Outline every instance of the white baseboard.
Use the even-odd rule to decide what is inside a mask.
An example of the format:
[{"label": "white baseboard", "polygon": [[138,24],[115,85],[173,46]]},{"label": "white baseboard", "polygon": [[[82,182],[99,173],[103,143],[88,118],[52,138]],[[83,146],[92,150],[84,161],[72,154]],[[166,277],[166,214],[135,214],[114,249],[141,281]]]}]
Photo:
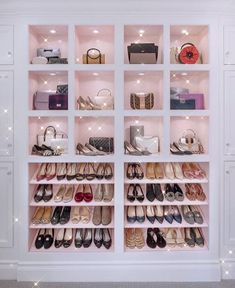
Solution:
[{"label": "white baseboard", "polygon": [[224,261],[221,265],[221,275],[222,279],[235,279],[235,261]]},{"label": "white baseboard", "polygon": [[92,264],[76,265],[66,264],[62,265],[32,264],[22,264],[24,263],[18,265],[17,280],[20,281],[45,282],[124,282],[167,282],[168,281],[175,282],[221,281],[221,268],[220,263],[213,263],[183,264],[148,264],[142,265],[128,264],[115,264],[109,265],[105,264],[97,265]]},{"label": "white baseboard", "polygon": [[5,263],[4,262],[0,263],[0,279],[3,280],[16,280],[17,278],[17,265],[18,264],[9,262]]}]

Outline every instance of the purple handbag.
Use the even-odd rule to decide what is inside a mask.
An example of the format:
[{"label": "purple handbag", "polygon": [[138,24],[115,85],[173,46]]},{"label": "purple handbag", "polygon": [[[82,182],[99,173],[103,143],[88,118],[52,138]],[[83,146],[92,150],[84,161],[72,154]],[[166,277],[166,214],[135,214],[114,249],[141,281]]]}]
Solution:
[{"label": "purple handbag", "polygon": [[53,95],[49,95],[49,110],[68,110],[68,95],[66,94],[51,94]]},{"label": "purple handbag", "polygon": [[179,94],[179,100],[195,100],[195,109],[201,110],[199,109],[205,109],[204,106],[204,94],[200,93],[190,93],[186,94]]}]

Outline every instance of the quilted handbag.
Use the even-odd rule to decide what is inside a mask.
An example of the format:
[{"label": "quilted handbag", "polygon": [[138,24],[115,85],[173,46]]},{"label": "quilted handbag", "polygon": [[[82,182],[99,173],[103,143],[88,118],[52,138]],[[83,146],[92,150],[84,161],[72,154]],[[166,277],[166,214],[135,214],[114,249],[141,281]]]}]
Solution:
[{"label": "quilted handbag", "polygon": [[64,85],[57,85],[57,89],[56,92],[60,94],[64,94],[68,95],[68,85],[66,84]]},{"label": "quilted handbag", "polygon": [[153,43],[130,43],[132,44],[127,47],[129,63],[132,64],[155,64],[157,63],[158,53],[158,46]]},{"label": "quilted handbag", "polygon": [[179,62],[183,64],[194,64],[198,61],[199,57],[200,56],[198,51],[194,44],[190,43],[184,43],[181,47],[178,56]]},{"label": "quilted handbag", "polygon": [[36,110],[48,110],[49,108],[49,96],[57,93],[50,91],[44,90],[46,91],[38,91],[34,93],[33,98],[33,109]]},{"label": "quilted handbag", "polygon": [[195,108],[193,109],[198,109],[198,110],[202,109],[206,109],[204,107],[204,94],[200,93],[193,93],[181,94],[180,92],[179,97],[180,101],[187,101],[191,100],[195,101]]},{"label": "quilted handbag", "polygon": [[97,94],[94,98],[95,104],[101,108],[103,110],[113,110],[114,108],[114,101],[111,90],[106,88],[102,88],[104,89],[100,89]]},{"label": "quilted handbag", "polygon": [[39,56],[47,58],[49,60],[51,58],[60,58],[61,56],[60,48],[38,48],[37,51],[37,56]]},{"label": "quilted handbag", "polygon": [[114,138],[112,137],[90,137],[89,140],[89,144],[93,146],[97,149],[104,152],[109,153],[113,153],[114,151]]},{"label": "quilted handbag", "polygon": [[130,105],[132,109],[149,109],[149,110],[153,108],[154,104],[154,94],[152,93],[131,93],[130,98]]},{"label": "quilted handbag", "polygon": [[178,144],[181,149],[185,151],[189,151],[195,154],[199,154],[204,153],[204,149],[198,137],[195,132],[191,129],[188,129],[184,131],[182,137],[179,139]]},{"label": "quilted handbag", "polygon": [[196,105],[195,104],[195,99],[183,99],[179,98],[181,99],[170,99],[170,109],[175,110],[190,110],[195,109]]},{"label": "quilted handbag", "polygon": [[54,95],[49,95],[49,110],[68,110],[68,94],[52,94]]},{"label": "quilted handbag", "polygon": [[105,64],[105,55],[103,54],[101,54],[100,50],[96,48],[91,48],[87,50],[86,54],[83,54],[83,64]]},{"label": "quilted handbag", "polygon": [[49,58],[48,64],[68,64],[68,62],[67,58]]},{"label": "quilted handbag", "polygon": [[42,146],[43,144],[47,146],[51,147],[54,139],[67,139],[64,141],[68,143],[67,135],[63,132],[60,132],[56,130],[54,126],[47,126],[43,133],[37,135],[37,145]]},{"label": "quilted handbag", "polygon": [[159,138],[156,136],[136,136],[135,138],[136,146],[142,150],[147,151],[148,151],[153,154],[155,154],[159,152]]}]

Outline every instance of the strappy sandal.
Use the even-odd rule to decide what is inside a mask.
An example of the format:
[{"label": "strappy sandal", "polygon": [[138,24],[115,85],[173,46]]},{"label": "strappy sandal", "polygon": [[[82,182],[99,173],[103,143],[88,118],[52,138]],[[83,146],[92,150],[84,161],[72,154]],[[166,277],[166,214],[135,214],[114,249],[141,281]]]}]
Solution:
[{"label": "strappy sandal", "polygon": [[196,192],[197,194],[195,186],[197,184],[185,184],[186,193],[185,194],[188,199],[188,200],[193,201],[197,200],[196,199]]},{"label": "strappy sandal", "polygon": [[202,184],[195,184],[196,188],[196,199],[199,201],[204,201],[206,200],[206,196],[201,185]]},{"label": "strappy sandal", "polygon": [[125,229],[125,239],[126,247],[131,248],[129,249],[134,249],[135,247],[135,229],[133,228],[129,228]]},{"label": "strappy sandal", "polygon": [[140,228],[135,228],[135,245],[138,249],[142,249],[143,248],[145,244],[144,239],[143,230]]}]

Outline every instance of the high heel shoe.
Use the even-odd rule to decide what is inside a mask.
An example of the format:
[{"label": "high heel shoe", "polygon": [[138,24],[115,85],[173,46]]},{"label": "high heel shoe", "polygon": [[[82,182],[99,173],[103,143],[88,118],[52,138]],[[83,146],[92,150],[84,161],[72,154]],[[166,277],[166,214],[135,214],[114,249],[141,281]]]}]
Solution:
[{"label": "high heel shoe", "polygon": [[143,169],[141,165],[137,163],[135,163],[133,164],[134,168],[134,174],[135,176],[138,180],[142,180],[144,178],[144,174]]},{"label": "high heel shoe", "polygon": [[91,110],[102,110],[102,108],[98,105],[93,102],[89,96],[87,96],[87,101],[88,105],[93,109]]},{"label": "high heel shoe", "polygon": [[106,163],[104,167],[104,177],[107,181],[108,180],[112,179],[113,175],[113,173],[111,165],[108,163]]},{"label": "high heel shoe", "polygon": [[141,184],[135,184],[135,197],[139,202],[143,202],[145,197],[144,198],[144,194],[141,186],[139,185]]},{"label": "high heel shoe", "polygon": [[37,181],[40,181],[46,178],[47,163],[42,163],[39,168],[37,173],[36,176]]},{"label": "high heel shoe", "polygon": [[92,108],[85,99],[81,96],[79,96],[77,100],[78,106],[79,104],[79,109],[82,110],[92,110]]},{"label": "high heel shoe", "polygon": [[96,176],[96,173],[93,163],[87,163],[85,167],[85,176],[88,181],[89,181],[93,180]]},{"label": "high heel shoe", "polygon": [[134,164],[130,163],[128,163],[126,170],[126,177],[131,180],[133,180],[136,176],[135,171]]},{"label": "high heel shoe", "polygon": [[52,156],[53,154],[50,150],[46,149],[43,148],[43,147],[36,145],[34,145],[32,149],[32,155],[48,156]]},{"label": "high heel shoe", "polygon": [[86,156],[95,156],[98,154],[92,151],[88,148],[80,143],[78,143],[76,147],[78,153],[81,154],[85,155]]},{"label": "high heel shoe", "polygon": [[139,151],[132,145],[128,142],[126,141],[124,141],[124,146],[125,152],[126,154],[127,150],[130,155],[135,155],[137,156],[144,155]]},{"label": "high heel shoe", "polygon": [[107,155],[107,153],[99,150],[90,144],[88,143],[86,143],[85,146],[86,147],[91,151],[95,153],[95,155],[101,156],[106,155]]}]

